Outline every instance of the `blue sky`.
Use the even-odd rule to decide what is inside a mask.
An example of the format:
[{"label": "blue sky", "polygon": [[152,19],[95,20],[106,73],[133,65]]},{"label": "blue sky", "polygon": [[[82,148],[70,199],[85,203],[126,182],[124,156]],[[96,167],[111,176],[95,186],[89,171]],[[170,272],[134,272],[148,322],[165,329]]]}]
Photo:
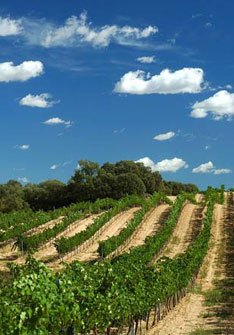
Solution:
[{"label": "blue sky", "polygon": [[218,186],[224,183],[228,187],[233,187],[234,155],[232,156],[234,103],[234,48],[233,37],[234,23],[232,15],[234,8],[234,1],[184,1],[156,0],[137,1],[127,0],[111,1],[107,0],[53,1],[2,1],[0,7],[0,85],[1,107],[0,140],[1,168],[0,183],[14,178],[23,181],[38,182],[48,179],[59,179],[65,181],[72,175],[79,159],[89,159],[102,163],[108,161],[113,162],[126,159],[139,160],[154,170],[159,170],[165,179],[194,183],[203,188],[209,185]]}]

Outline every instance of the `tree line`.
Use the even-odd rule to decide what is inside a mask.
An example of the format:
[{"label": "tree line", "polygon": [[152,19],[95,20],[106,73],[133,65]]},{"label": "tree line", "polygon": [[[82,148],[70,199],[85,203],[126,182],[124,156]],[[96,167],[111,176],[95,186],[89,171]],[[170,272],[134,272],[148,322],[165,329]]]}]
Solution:
[{"label": "tree line", "polygon": [[125,160],[113,164],[108,162],[102,165],[88,160],[80,160],[78,166],[73,175],[66,183],[56,180],[48,180],[38,184],[29,183],[24,186],[16,180],[10,180],[5,184],[0,184],[0,211],[5,213],[30,208],[33,210],[49,210],[60,207],[83,201],[94,201],[97,199],[108,198],[119,199],[124,196],[133,194],[142,195],[152,194],[155,192],[163,191],[168,195],[178,195],[181,191],[190,192],[198,192],[197,186],[193,184],[186,184],[170,181],[165,181],[158,172],[154,172],[149,168],[144,166],[143,163],[137,163]]}]

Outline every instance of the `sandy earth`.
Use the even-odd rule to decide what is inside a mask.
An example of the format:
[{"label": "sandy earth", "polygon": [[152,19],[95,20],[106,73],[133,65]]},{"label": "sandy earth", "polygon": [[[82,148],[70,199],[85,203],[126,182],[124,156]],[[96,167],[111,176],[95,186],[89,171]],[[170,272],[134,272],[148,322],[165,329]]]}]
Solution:
[{"label": "sandy earth", "polygon": [[17,249],[13,250],[12,249],[14,245],[14,242],[9,242],[9,243],[0,248],[0,270],[4,271],[7,269],[7,265],[5,265],[9,262],[11,262],[17,258],[20,254],[18,250]]},{"label": "sandy earth", "polygon": [[[164,319],[160,321],[156,327],[152,328],[149,332],[150,335],[186,335],[195,330],[200,328],[204,329],[207,328],[206,321],[202,316],[206,313],[207,310],[204,304],[204,296],[200,293],[192,293],[187,294],[181,301]],[[215,205],[214,222],[212,228],[212,235],[210,243],[210,248],[200,271],[200,275],[198,277],[197,284],[204,290],[212,289],[214,280],[216,278],[215,274],[219,267],[219,263],[217,259],[218,250],[221,243],[223,224],[223,205]]]},{"label": "sandy earth", "polygon": [[68,228],[59,234],[47,244],[42,246],[34,255],[38,260],[46,261],[47,260],[57,256],[57,251],[54,245],[55,240],[60,238],[63,237],[70,237],[86,229],[89,225],[93,223],[93,222],[97,217],[101,215],[101,213],[99,214],[95,214],[88,217],[84,219],[78,220],[70,225]]},{"label": "sandy earth", "polygon": [[[102,215],[100,214],[91,215],[84,219],[78,220],[73,223],[65,230],[59,234],[54,238],[42,246],[34,255],[34,257],[45,262],[48,258],[52,258],[57,256],[57,252],[54,246],[54,241],[58,238],[63,236],[68,237],[74,235],[79,232],[85,229],[89,225],[90,225],[97,216]],[[15,242],[11,242],[0,249],[0,268],[4,270],[6,269],[6,262],[13,261],[18,264],[21,264],[25,263],[27,255],[21,256],[19,250],[11,250]],[[43,229],[40,228],[31,230],[35,233],[39,233],[48,228],[51,228],[57,224],[62,221],[62,217],[51,221],[45,224]]]},{"label": "sandy earth", "polygon": [[192,203],[187,203],[182,210],[176,226],[172,235],[168,243],[157,256],[157,257],[152,261],[155,262],[161,258],[162,256],[166,256],[171,258],[175,257],[178,253],[181,253],[185,251],[189,243],[189,238],[191,235],[192,230],[191,223],[193,215],[194,212],[197,205],[191,204]]},{"label": "sandy earth", "polygon": [[159,229],[160,225],[160,218],[164,212],[168,210],[170,206],[167,204],[161,204],[152,210],[148,216],[146,214],[146,218],[142,221],[142,223],[133,238],[126,244],[124,248],[121,248],[121,252],[125,252],[129,250],[134,247],[144,244],[145,239],[146,237],[154,235],[157,230]]},{"label": "sandy earth", "polygon": [[[5,263],[13,260],[20,256],[20,253],[18,249],[16,248],[14,248],[15,239],[12,240],[8,243],[4,245],[4,246],[0,248],[0,262],[5,268]],[[27,232],[26,236],[33,235],[39,233],[40,233],[45,230],[53,227],[62,221],[63,217],[59,217],[59,218],[52,220],[38,227],[33,228]]]},{"label": "sandy earth", "polygon": [[191,234],[192,229],[191,224],[192,217],[195,209],[197,205],[191,204],[186,204],[182,211],[178,221],[176,227],[168,244],[164,252],[163,251],[163,256],[164,256],[172,258],[176,256],[177,254],[182,253],[186,250],[189,243],[188,238]]},{"label": "sandy earth", "polygon": [[[98,242],[99,241],[107,240],[109,237],[118,235],[120,232],[127,224],[133,217],[135,212],[140,209],[138,208],[140,207],[135,207],[130,209],[119,214],[109,222],[106,224],[102,232],[97,238],[93,240],[92,244],[89,245],[80,252],[74,255],[72,252],[66,256],[63,260],[67,262],[71,262],[75,260],[77,260],[85,262],[97,259],[99,255],[97,251],[99,245]],[[49,264],[49,266],[54,267],[58,266],[58,262],[53,263]]]},{"label": "sandy earth", "polygon": [[46,223],[34,228],[33,228],[25,233],[26,236],[29,236],[40,233],[47,229],[52,228],[56,225],[62,222],[62,221],[64,217],[65,216],[61,216],[56,219],[46,222]]}]

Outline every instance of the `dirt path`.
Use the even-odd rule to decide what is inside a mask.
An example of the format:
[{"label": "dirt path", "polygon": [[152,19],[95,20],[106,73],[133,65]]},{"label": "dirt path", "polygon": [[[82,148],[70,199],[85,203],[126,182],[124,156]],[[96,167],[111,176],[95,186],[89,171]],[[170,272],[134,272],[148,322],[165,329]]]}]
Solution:
[{"label": "dirt path", "polygon": [[160,225],[160,219],[163,214],[163,213],[167,212],[170,207],[168,204],[161,204],[152,210],[150,214],[146,218],[143,222],[133,239],[130,240],[121,251],[122,253],[128,251],[132,248],[144,244],[146,237],[154,235],[157,230],[159,229]]},{"label": "dirt path", "polygon": [[[0,247],[0,264],[4,265],[4,263],[15,260],[16,259],[20,256],[20,252],[19,252],[18,248],[14,248],[14,246],[16,239],[14,239]],[[51,228],[62,221],[63,217],[59,217],[59,218],[52,220],[40,226],[33,228],[24,234],[27,236],[42,232],[43,231],[48,228]]]},{"label": "dirt path", "polygon": [[[158,256],[154,260],[155,263],[158,260],[163,256],[173,258],[177,255],[184,252],[187,248],[196,234],[200,230],[202,221],[203,213],[203,208],[201,204],[197,205],[188,203],[183,208],[179,218],[175,229],[168,243],[162,250]],[[199,202],[202,198],[198,198]]]},{"label": "dirt path", "polygon": [[6,263],[14,260],[20,255],[19,251],[16,249],[13,250],[14,244],[15,242],[13,241],[12,243],[12,241],[7,244],[6,244],[0,248],[0,268],[1,270],[5,270],[6,266]]},{"label": "dirt path", "polygon": [[211,328],[207,324],[209,321],[202,316],[207,312],[207,308],[204,303],[205,299],[203,294],[203,290],[213,289],[214,285],[215,275],[219,268],[219,259],[216,257],[219,253],[219,248],[221,247],[223,223],[223,205],[215,205],[214,218],[212,229],[212,235],[209,250],[199,274],[197,282],[197,293],[195,289],[184,298],[181,301],[165,318],[159,322],[157,326],[148,331],[150,335],[188,335],[193,331],[199,329],[207,329]]},{"label": "dirt path", "polygon": [[[106,227],[98,238],[94,240],[94,242],[86,248],[76,254],[71,253],[71,255],[67,255],[64,260],[69,263],[75,260],[80,260],[78,261],[86,262],[97,259],[99,255],[97,251],[99,245],[98,242],[99,241],[107,240],[109,237],[118,235],[121,230],[126,226],[129,221],[134,215],[135,212],[140,209],[138,207],[134,207],[117,215],[116,216],[113,220],[111,220],[110,224],[106,223]],[[49,264],[48,265],[53,268],[57,268],[61,262],[57,261]]]},{"label": "dirt path", "polygon": [[93,222],[97,217],[101,215],[102,214],[93,214],[95,215],[90,215],[89,217],[79,220],[78,220],[70,225],[67,229],[56,236],[55,238],[45,245],[42,246],[34,255],[35,259],[41,260],[47,262],[57,257],[58,256],[57,251],[54,245],[55,240],[60,238],[63,237],[70,237],[86,229],[89,225],[93,223]]},{"label": "dirt path", "polygon": [[30,235],[38,234],[42,232],[47,229],[52,228],[58,224],[61,223],[64,217],[65,216],[61,216],[56,219],[49,221],[37,227],[31,229],[27,231],[24,235],[27,236],[32,236]]},{"label": "dirt path", "polygon": [[168,256],[166,257],[174,258],[176,255],[185,251],[189,243],[188,240],[188,236],[190,236],[190,232],[192,231],[191,223],[193,214],[195,210],[196,206],[197,205],[191,204],[186,204],[182,211],[175,229],[169,242],[166,248],[163,253],[163,256]]},{"label": "dirt path", "polygon": [[[47,262],[52,259],[56,259],[57,257],[57,252],[55,246],[54,248],[54,243],[56,239],[61,237],[64,236],[68,237],[73,235],[85,229],[90,224],[91,224],[96,217],[102,214],[94,214],[96,215],[91,215],[88,217],[84,219],[73,222],[68,228],[46,243],[34,254],[34,257],[42,261]],[[13,256],[14,255],[16,254],[12,260],[14,263],[19,264],[24,264],[26,260],[27,255],[25,255],[21,256],[19,251],[12,251]],[[4,259],[6,260],[2,262],[0,262],[0,265],[1,269],[6,269],[6,264],[8,260]],[[7,245],[8,249],[11,247]]]}]

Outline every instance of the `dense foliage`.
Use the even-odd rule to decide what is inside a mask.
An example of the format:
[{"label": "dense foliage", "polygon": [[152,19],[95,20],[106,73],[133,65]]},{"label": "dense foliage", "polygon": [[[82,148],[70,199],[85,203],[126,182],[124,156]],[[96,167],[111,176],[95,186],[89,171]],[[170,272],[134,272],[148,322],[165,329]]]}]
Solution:
[{"label": "dense foliage", "polygon": [[107,197],[115,199],[119,199],[125,196],[133,194],[141,195],[146,194],[151,194],[162,191],[169,195],[176,195],[183,191],[186,192],[198,192],[196,185],[164,181],[158,172],[153,172],[150,168],[146,167],[141,163],[136,163],[132,161],[121,161],[114,164],[106,163],[101,166],[97,163],[85,160],[81,160],[74,174],[66,184],[56,180],[48,180],[38,184],[34,184],[30,183],[23,186],[18,182],[13,180],[0,186],[0,212],[7,213],[13,211],[26,209],[30,208],[35,211],[42,210],[46,211],[83,201],[94,201],[99,198],[101,199]]}]

